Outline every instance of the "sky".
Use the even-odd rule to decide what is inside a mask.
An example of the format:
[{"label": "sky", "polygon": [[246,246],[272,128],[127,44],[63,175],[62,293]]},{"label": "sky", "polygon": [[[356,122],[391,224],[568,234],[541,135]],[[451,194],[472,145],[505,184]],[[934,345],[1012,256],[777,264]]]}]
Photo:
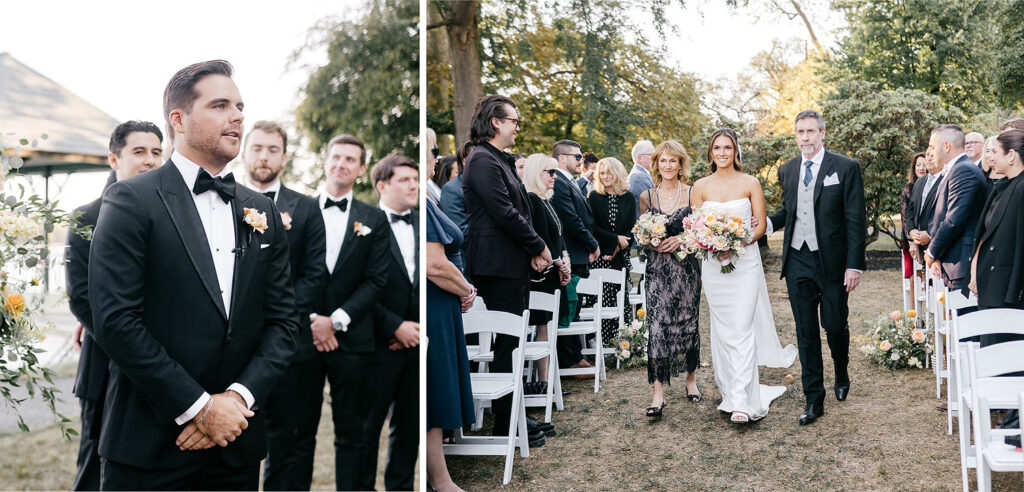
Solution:
[{"label": "sky", "polygon": [[[179,69],[199,61],[220,58],[230,61],[235,69],[234,79],[245,102],[245,126],[264,118],[291,123],[299,92],[313,66],[327,60],[324,50],[310,51],[297,65],[287,66],[291,53],[306,43],[308,30],[324,17],[353,18],[361,12],[363,0],[309,0],[226,2],[211,0],[177,0],[173,2],[37,0],[3,8],[5,21],[0,27],[0,51],[6,53],[121,121],[136,119],[152,121],[163,129],[162,94],[167,81]],[[62,186],[61,205],[66,211],[98,197],[107,173],[82,173],[66,180],[61,175],[51,179],[51,190]]]}]

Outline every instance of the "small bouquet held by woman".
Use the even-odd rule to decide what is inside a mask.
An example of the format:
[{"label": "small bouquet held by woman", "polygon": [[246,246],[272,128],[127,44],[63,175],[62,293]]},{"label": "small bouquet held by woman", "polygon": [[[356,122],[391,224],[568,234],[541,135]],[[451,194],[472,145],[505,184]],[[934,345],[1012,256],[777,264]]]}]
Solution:
[{"label": "small bouquet held by woman", "polygon": [[751,239],[752,231],[739,216],[711,206],[702,206],[684,219],[683,245],[682,250],[702,260],[712,258],[723,263],[721,267],[721,273],[731,273],[735,268],[735,263],[745,252],[745,244]]},{"label": "small bouquet held by woman", "polygon": [[[654,249],[658,247],[669,235],[669,230],[668,217],[664,214],[648,211],[641,215],[638,219],[631,232],[632,232],[638,244]],[[684,249],[672,253],[678,260],[682,261],[688,253]],[[680,240],[682,239],[681,234],[670,234],[680,236]]]}]

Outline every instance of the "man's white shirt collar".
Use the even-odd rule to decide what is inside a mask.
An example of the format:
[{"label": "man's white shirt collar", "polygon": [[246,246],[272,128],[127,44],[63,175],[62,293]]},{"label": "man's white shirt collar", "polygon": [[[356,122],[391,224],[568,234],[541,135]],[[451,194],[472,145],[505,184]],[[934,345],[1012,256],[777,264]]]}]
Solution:
[{"label": "man's white shirt collar", "polygon": [[572,174],[565,170],[560,167],[555,168],[572,182],[574,179],[572,175]]},{"label": "man's white shirt collar", "polygon": [[322,210],[326,201],[326,198],[330,197],[334,201],[340,201],[344,199],[348,199],[348,210],[350,211],[352,206],[353,198],[353,190],[349,190],[349,192],[337,197],[334,196],[325,190],[320,194],[319,201],[319,205]]},{"label": "man's white shirt collar", "polygon": [[277,203],[280,194],[280,190],[282,186],[281,180],[278,177],[275,182],[265,189],[261,189],[254,183],[246,179],[246,186],[250,189],[258,193],[264,194],[270,192],[274,192],[274,197],[273,201]]},{"label": "man's white shirt collar", "polygon": [[[171,156],[171,161],[176,167],[183,178],[185,183],[189,190],[193,189],[201,167],[175,150]],[[223,177],[230,173],[226,165],[218,174],[212,177]]]},{"label": "man's white shirt collar", "polygon": [[411,211],[411,209],[403,213],[398,212],[390,208],[381,202],[379,204],[379,208],[384,211],[387,216],[389,221],[391,214],[402,216],[408,215]]},{"label": "man's white shirt collar", "polygon": [[813,162],[815,168],[821,165],[824,155],[825,149],[823,145],[816,154],[809,159],[805,158],[801,153],[802,162],[805,163],[809,160],[809,161]]}]

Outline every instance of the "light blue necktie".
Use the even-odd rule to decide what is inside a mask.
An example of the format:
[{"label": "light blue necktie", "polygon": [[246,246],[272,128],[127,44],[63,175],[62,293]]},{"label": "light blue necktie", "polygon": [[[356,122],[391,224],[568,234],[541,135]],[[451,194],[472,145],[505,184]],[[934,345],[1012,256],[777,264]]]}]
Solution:
[{"label": "light blue necktie", "polygon": [[807,170],[804,176],[803,183],[805,187],[809,185],[813,179],[813,174],[811,170],[812,164],[813,166],[813,161],[808,160],[805,163]]}]

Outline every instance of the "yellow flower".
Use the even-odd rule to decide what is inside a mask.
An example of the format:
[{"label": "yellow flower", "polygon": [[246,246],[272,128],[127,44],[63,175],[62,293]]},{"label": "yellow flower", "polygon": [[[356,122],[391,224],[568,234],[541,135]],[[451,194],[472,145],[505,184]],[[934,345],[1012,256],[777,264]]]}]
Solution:
[{"label": "yellow flower", "polygon": [[879,346],[880,350],[885,351],[889,351],[892,347],[892,346],[891,342],[887,340],[883,340],[880,344]]},{"label": "yellow flower", "polygon": [[785,377],[785,381],[789,383],[795,382],[794,381],[795,377],[791,374],[787,374]]},{"label": "yellow flower", "polygon": [[639,318],[644,318],[646,314],[646,310],[643,308],[639,308],[636,313]]},{"label": "yellow flower", "polygon": [[9,295],[5,298],[4,307],[7,312],[15,316],[25,309],[25,301],[23,297],[20,293],[16,293]]},{"label": "yellow flower", "polygon": [[945,300],[945,292],[940,292],[937,297],[938,301],[944,304]]},{"label": "yellow flower", "polygon": [[907,316],[913,318],[915,318],[917,313],[916,310],[915,310],[912,309],[907,311]]},{"label": "yellow flower", "polygon": [[30,282],[32,286],[38,286],[40,283],[39,279],[37,278],[33,278]]}]

